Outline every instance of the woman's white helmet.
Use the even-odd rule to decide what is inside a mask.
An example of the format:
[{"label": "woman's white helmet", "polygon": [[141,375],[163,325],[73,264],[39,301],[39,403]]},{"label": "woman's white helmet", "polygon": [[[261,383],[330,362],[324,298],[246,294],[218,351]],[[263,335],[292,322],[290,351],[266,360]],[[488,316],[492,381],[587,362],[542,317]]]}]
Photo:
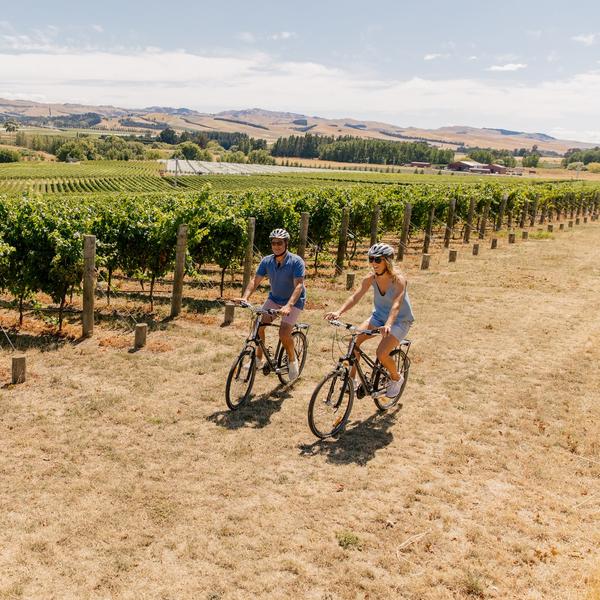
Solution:
[{"label": "woman's white helmet", "polygon": [[275,239],[273,238],[289,240],[290,239],[290,235],[289,234],[285,229],[281,228],[275,228],[269,235],[269,239]]},{"label": "woman's white helmet", "polygon": [[368,257],[380,257],[393,258],[394,254],[393,248],[389,245],[385,243],[377,243],[372,245],[368,251]]}]

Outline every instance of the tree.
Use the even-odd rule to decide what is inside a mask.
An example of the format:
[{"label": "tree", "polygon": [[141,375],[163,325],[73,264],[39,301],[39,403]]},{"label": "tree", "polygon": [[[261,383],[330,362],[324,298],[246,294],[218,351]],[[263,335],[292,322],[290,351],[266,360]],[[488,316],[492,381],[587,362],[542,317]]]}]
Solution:
[{"label": "tree", "polygon": [[537,167],[539,163],[540,155],[538,154],[531,154],[523,157],[522,163],[523,167]]},{"label": "tree", "polygon": [[198,144],[194,143],[190,141],[188,141],[178,145],[173,155],[173,158],[183,158],[189,160],[204,160],[204,153]]},{"label": "tree", "polygon": [[15,150],[7,148],[0,148],[0,163],[18,162],[21,156],[19,152]]},{"label": "tree", "polygon": [[265,150],[251,150],[248,155],[248,162],[257,164],[270,165],[275,165],[275,159]]},{"label": "tree", "polygon": [[178,141],[178,136],[174,129],[168,127],[160,132],[159,136],[159,140],[163,142],[171,145],[175,145]]},{"label": "tree", "polygon": [[5,121],[4,126],[6,131],[9,132],[16,132],[19,126],[17,122],[11,119]]}]

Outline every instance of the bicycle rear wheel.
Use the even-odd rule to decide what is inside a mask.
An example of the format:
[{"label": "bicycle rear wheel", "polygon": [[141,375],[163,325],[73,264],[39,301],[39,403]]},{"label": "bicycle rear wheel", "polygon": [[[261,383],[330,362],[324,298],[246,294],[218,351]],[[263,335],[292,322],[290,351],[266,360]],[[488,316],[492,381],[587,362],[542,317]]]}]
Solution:
[{"label": "bicycle rear wheel", "polygon": [[[403,393],[407,382],[410,364],[410,360],[404,351],[400,348],[396,348],[390,354],[394,360],[398,373],[404,378],[399,392],[394,398],[389,398],[384,394],[373,398],[376,405],[379,410],[384,411],[392,407],[398,403]],[[390,380],[387,371],[379,369],[375,371],[374,385],[373,386],[374,390],[385,390],[386,387]]]},{"label": "bicycle rear wheel", "polygon": [[[303,332],[296,330],[291,333],[294,344],[294,350],[299,368],[299,377],[305,365],[308,348],[308,341],[306,336]],[[288,372],[288,357],[285,348],[280,343],[278,350],[276,360],[277,367],[279,371],[277,375],[281,383],[284,384],[289,383]]]},{"label": "bicycle rear wheel", "polygon": [[246,347],[242,351],[233,364],[229,372],[226,385],[225,397],[227,405],[231,410],[236,410],[248,401],[253,385],[256,372],[255,349],[251,347]]},{"label": "bicycle rear wheel", "polygon": [[322,439],[335,435],[343,429],[349,417],[353,403],[354,391],[347,369],[342,372],[336,370],[327,375],[315,388],[310,401],[308,411],[308,423],[313,434]]}]

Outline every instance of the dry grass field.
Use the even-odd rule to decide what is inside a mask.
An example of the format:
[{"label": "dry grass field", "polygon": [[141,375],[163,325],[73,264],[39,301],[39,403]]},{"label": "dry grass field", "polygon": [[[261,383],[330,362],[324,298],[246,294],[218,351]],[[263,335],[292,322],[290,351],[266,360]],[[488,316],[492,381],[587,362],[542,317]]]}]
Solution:
[{"label": "dry grass field", "polygon": [[[326,307],[336,307],[346,294],[342,280],[309,287],[310,354],[304,375],[294,386],[278,387],[276,378],[258,375],[257,397],[237,413],[227,411],[223,393],[226,374],[249,324],[239,310],[233,325],[221,328],[222,312],[187,313],[176,321],[154,324],[146,349],[130,353],[131,334],[102,325],[91,341],[46,343],[37,330],[23,331],[19,343],[28,346],[28,382],[9,386],[10,356],[4,344],[0,357],[0,459],[0,598],[196,599],[301,598],[324,600],[364,598],[439,599],[598,599],[600,592],[600,316],[600,226],[591,223],[545,238],[484,250],[475,258],[465,249],[453,265],[436,256],[431,271],[419,272],[416,257],[406,265],[417,322],[411,332],[413,361],[402,408],[379,414],[369,398],[356,402],[347,431],[337,439],[317,442],[307,427],[306,410],[313,386],[332,364],[333,330],[320,318]],[[348,315],[351,321],[364,317],[370,309],[367,301]],[[15,316],[4,308],[0,313],[5,325]]]}]

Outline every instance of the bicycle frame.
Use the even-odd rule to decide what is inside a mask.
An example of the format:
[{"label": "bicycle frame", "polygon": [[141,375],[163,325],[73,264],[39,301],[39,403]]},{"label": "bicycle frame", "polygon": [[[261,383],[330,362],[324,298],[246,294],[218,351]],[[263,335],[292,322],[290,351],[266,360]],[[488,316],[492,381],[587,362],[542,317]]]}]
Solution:
[{"label": "bicycle frame", "polygon": [[[356,341],[358,336],[364,333],[375,336],[379,334],[379,330],[357,330],[351,334],[351,339],[349,342],[346,354],[338,359],[337,369],[348,369],[348,373],[353,366],[354,366],[364,389],[367,394],[372,396],[375,392],[372,382],[374,382],[377,373],[387,377],[388,375],[387,369],[381,364],[379,360],[374,360],[363,351],[361,347],[356,347]],[[397,347],[403,349],[405,355],[407,355],[411,344],[411,340],[402,339]],[[360,359],[362,359],[371,370],[371,375],[369,379],[364,371]]]},{"label": "bicycle frame", "polygon": [[274,327],[278,329],[281,326],[270,323],[263,323],[262,321],[263,313],[255,313],[251,330],[251,332],[245,342],[245,348],[252,344],[262,349],[263,355],[267,362],[269,369],[276,373],[277,367],[275,362],[274,362],[279,352],[281,341],[279,340],[275,351],[273,357],[271,357],[267,347],[260,336],[259,331],[261,327]]}]

